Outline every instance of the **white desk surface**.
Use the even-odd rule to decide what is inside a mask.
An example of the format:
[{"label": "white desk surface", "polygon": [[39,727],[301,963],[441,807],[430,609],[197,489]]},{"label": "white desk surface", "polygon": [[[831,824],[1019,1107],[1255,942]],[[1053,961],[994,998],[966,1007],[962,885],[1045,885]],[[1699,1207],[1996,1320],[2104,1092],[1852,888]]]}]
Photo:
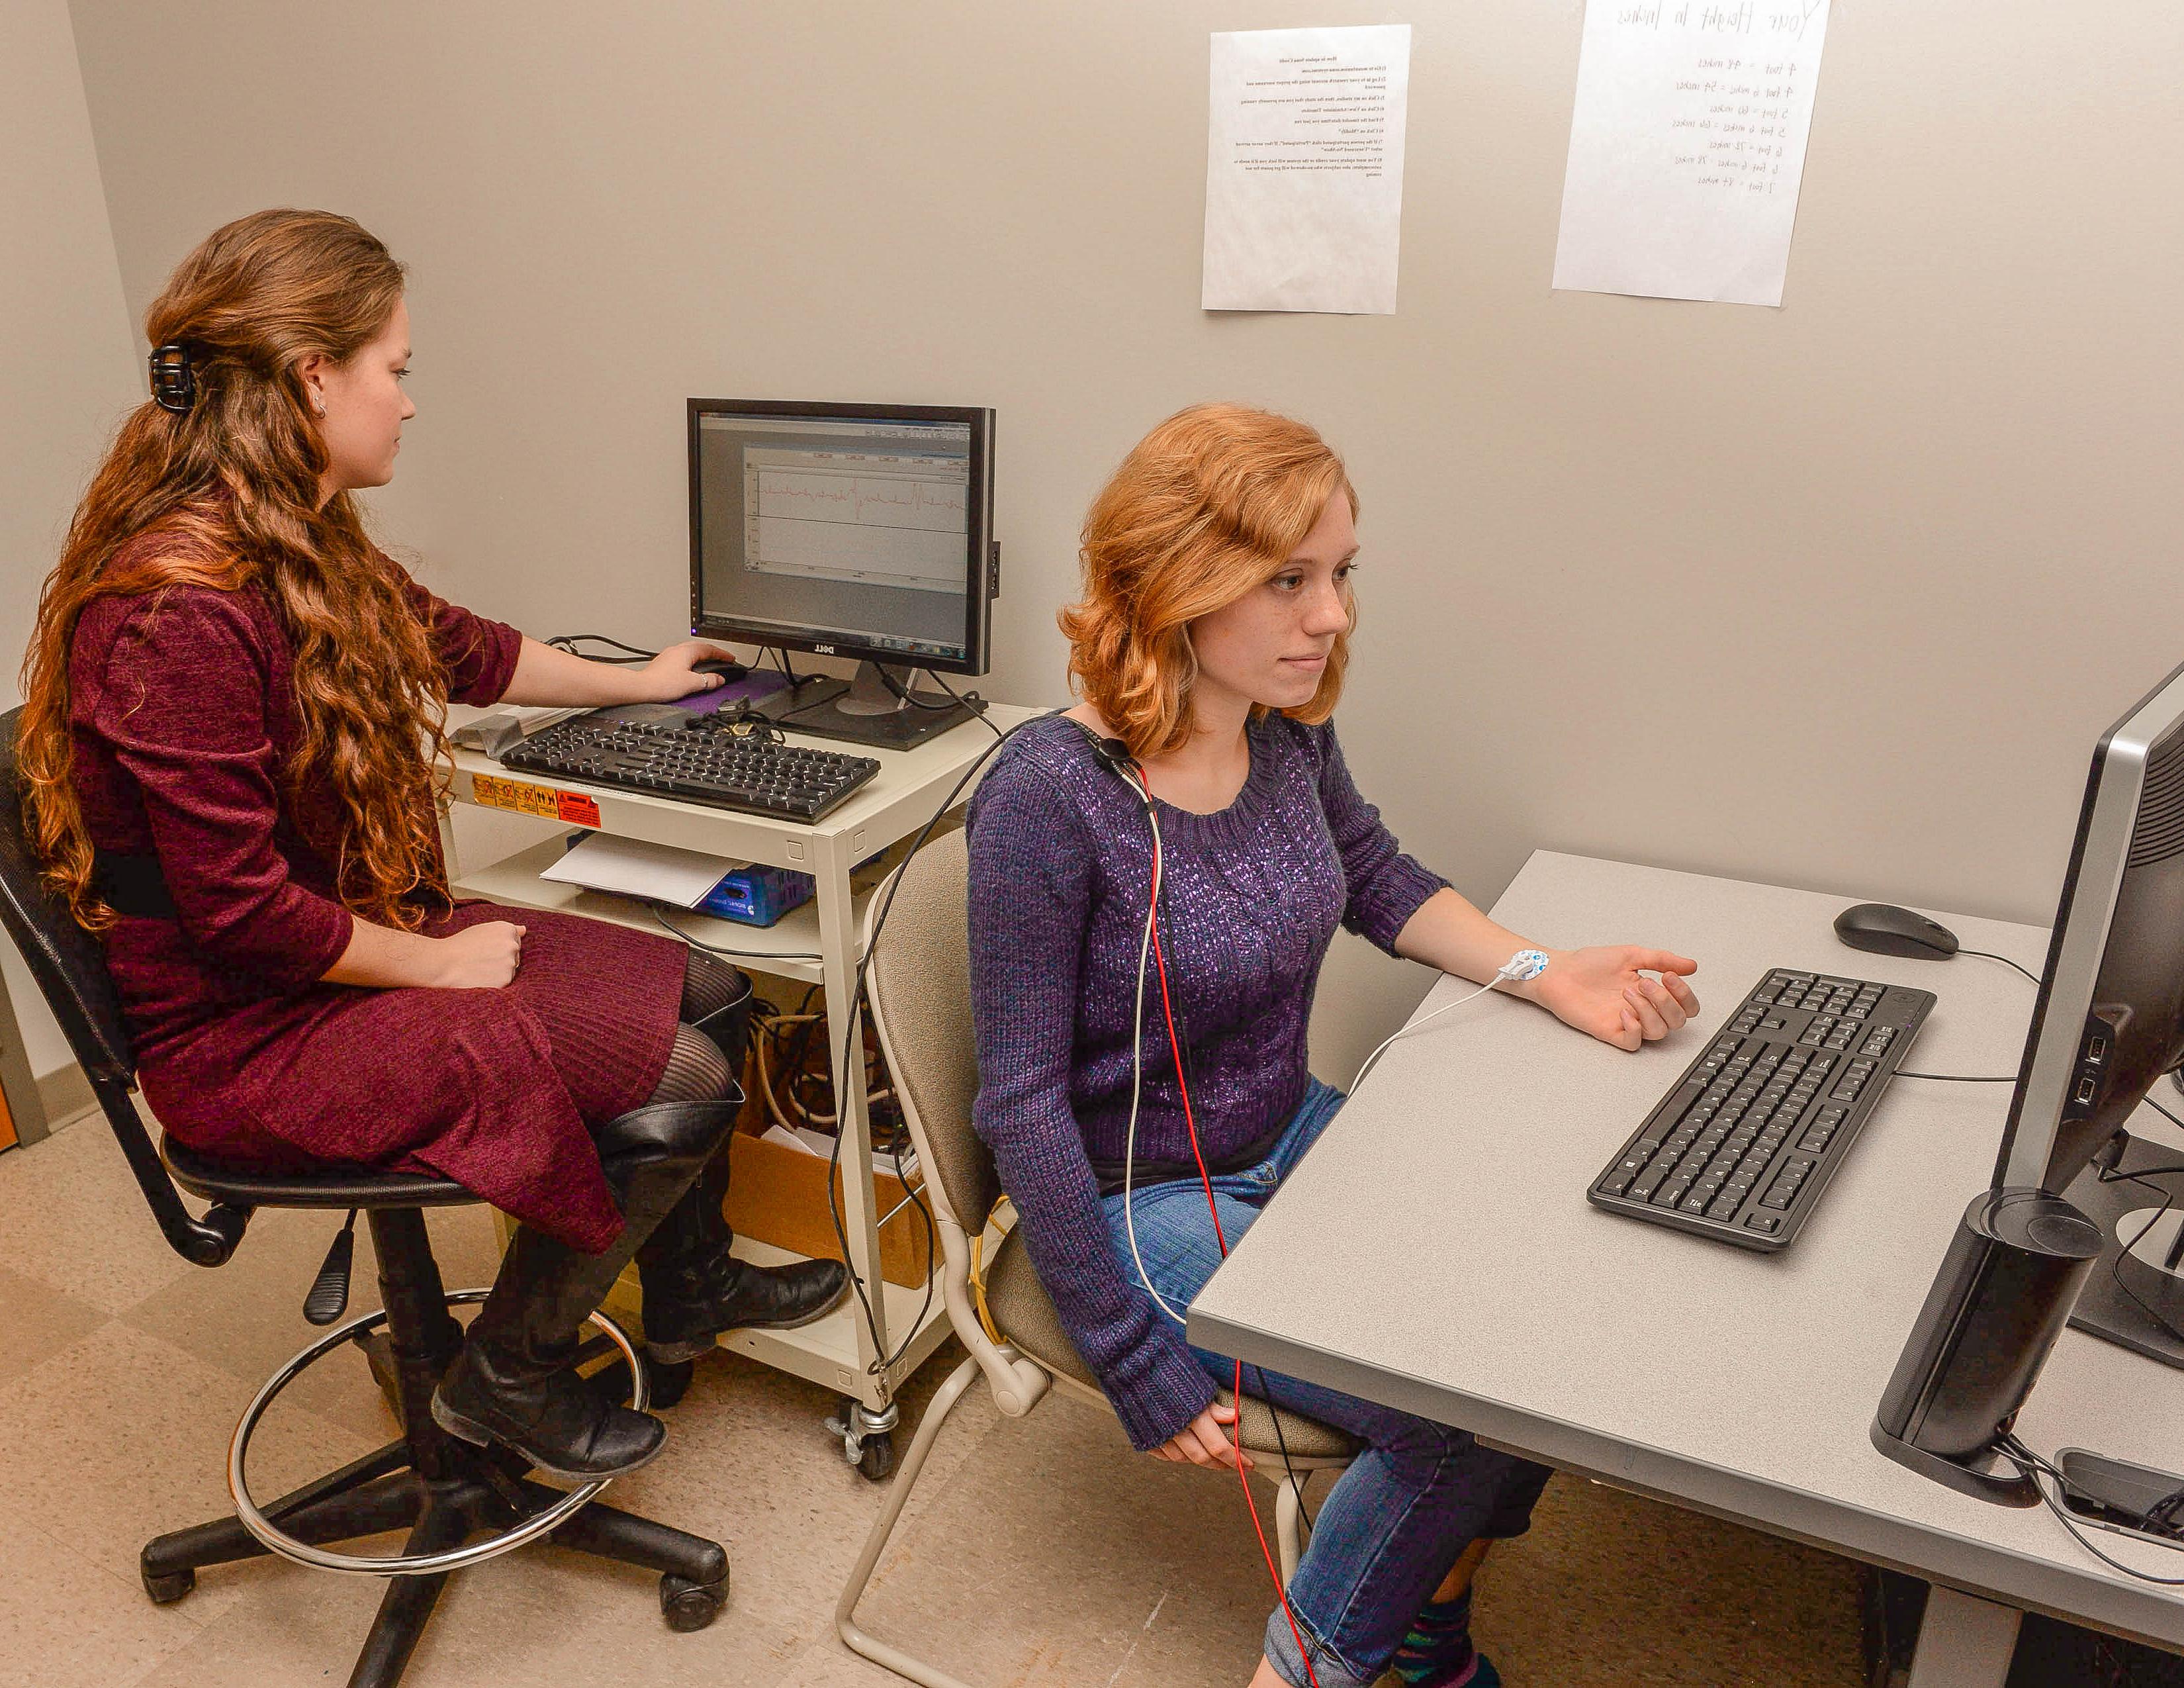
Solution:
[{"label": "white desk surface", "polygon": [[[667,795],[582,782],[547,773],[508,769],[478,750],[465,748],[454,751],[453,796],[457,802],[476,802],[475,777],[484,776],[549,794],[560,790],[583,794],[596,803],[603,832],[805,871],[813,866],[806,848],[814,840],[839,841],[847,861],[854,861],[920,829],[938,800],[993,745],[992,732],[980,722],[966,721],[907,750],[875,749],[788,731],[788,739],[805,747],[874,756],[880,771],[839,806],[816,822],[791,822],[697,804]],[[985,718],[1004,733],[1042,711],[1023,706],[989,704]]]},{"label": "white desk surface", "polygon": [[[1536,852],[1492,911],[1505,926],[1552,947],[1624,941],[1670,947],[1698,960],[1702,1016],[1681,1033],[1632,1056],[1580,1037],[1532,1006],[1491,994],[1397,1042],[1192,1306],[1189,1334],[1206,1347],[1462,1427],[1564,1468],[2133,1638],[2184,1649],[2184,1592],[2131,1582],[2085,1554],[2047,1510],[1998,1507],[1949,1490],[1883,1457],[1868,1440],[1875,1407],[1958,1215],[1991,1177],[2010,1087],[1895,1081],[1796,1244],[1770,1258],[1591,1208],[1585,1191],[1674,1078],[1769,967],[1797,967],[1927,988],[1939,997],[1908,1063],[1931,1072],[2014,1073],[2035,994],[2032,984],[1998,962],[1964,955],[1941,963],[1852,952],[1833,938],[1831,919],[1853,899]],[[2021,1416],[2019,1434],[2041,1452],[2075,1445],[2184,1473],[2184,1374],[2073,1330],[2064,1334]],[[1964,941],[2041,970],[2044,930],[1935,911]],[[2097,1531],[2103,1549],[2154,1574],[2184,1578],[2184,1556]],[[2173,1145],[2179,1134],[2143,1107],[2133,1130]],[[1444,980],[1419,1010],[1437,1007],[1454,989]]]}]

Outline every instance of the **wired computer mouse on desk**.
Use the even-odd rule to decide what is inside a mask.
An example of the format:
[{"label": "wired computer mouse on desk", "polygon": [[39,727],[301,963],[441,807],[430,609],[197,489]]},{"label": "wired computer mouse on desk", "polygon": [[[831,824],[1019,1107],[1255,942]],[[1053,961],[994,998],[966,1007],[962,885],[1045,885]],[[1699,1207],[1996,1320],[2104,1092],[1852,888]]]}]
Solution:
[{"label": "wired computer mouse on desk", "polygon": [[1925,960],[1941,960],[1953,957],[1959,949],[1958,939],[1947,928],[1912,910],[1892,905],[1865,903],[1847,907],[1836,916],[1833,927],[1839,939],[1849,947],[1864,951]]},{"label": "wired computer mouse on desk", "polygon": [[704,659],[691,664],[692,671],[698,674],[719,676],[726,684],[746,678],[750,671],[746,665],[731,659]]}]

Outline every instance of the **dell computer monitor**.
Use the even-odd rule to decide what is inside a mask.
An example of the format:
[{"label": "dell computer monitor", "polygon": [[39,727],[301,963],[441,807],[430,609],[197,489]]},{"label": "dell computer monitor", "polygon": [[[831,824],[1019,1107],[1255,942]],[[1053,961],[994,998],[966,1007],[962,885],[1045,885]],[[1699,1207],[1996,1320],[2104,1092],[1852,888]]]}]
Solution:
[{"label": "dell computer monitor", "polygon": [[2027,1504],[2035,1497],[2020,1474],[1992,1455],[2065,1322],[2173,1364],[2184,1367],[2184,1301],[2178,1207],[2156,1219],[2184,1183],[2164,1170],[2184,1156],[2132,1139],[2125,1125],[2157,1082],[2184,1061],[2184,669],[2180,667],[2109,730],[2097,747],[1992,1186],[1968,1208],[1887,1390],[1873,1434],[1882,1451],[1953,1485]]},{"label": "dell computer monitor", "polygon": [[978,408],[692,398],[688,404],[692,627],[694,636],[861,660],[855,682],[809,681],[766,707],[794,729],[884,745],[909,745],[966,717],[946,694],[915,688],[916,671],[975,677],[987,671],[990,601],[998,582],[993,532],[994,411]]}]

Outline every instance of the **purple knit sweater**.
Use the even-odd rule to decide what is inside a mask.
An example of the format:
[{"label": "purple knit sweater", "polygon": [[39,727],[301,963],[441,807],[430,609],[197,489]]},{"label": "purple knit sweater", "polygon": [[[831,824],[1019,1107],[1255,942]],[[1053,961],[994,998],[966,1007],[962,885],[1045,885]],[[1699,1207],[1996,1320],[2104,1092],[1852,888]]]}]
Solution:
[{"label": "purple knit sweater", "polygon": [[[1135,793],[1095,758],[1086,733],[1072,721],[1051,716],[1022,727],[998,755],[970,806],[969,942],[980,1083],[973,1120],[1018,1211],[1029,1256],[1068,1333],[1139,1450],[1159,1446],[1212,1401],[1214,1386],[1182,1336],[1111,1249],[1095,1162],[1117,1166],[1123,1159],[1131,1092],[1136,972],[1150,877],[1151,834]],[[1319,967],[1339,923],[1390,950],[1404,924],[1443,882],[1407,856],[1351,781],[1334,730],[1270,715],[1249,727],[1250,775],[1230,807],[1205,816],[1159,805],[1165,875],[1161,934],[1202,1150],[1212,1166],[1256,1158],[1301,1102],[1308,1081],[1306,1033]],[[1147,989],[1144,1090],[1135,1147],[1141,1183],[1148,1163],[1189,1163],[1192,1153],[1154,981]]]}]

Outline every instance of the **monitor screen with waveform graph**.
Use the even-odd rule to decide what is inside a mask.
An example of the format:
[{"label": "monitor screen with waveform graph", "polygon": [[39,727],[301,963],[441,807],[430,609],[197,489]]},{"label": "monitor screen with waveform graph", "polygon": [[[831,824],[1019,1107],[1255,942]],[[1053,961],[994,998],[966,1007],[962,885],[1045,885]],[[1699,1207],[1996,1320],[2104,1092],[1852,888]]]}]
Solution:
[{"label": "monitor screen with waveform graph", "polygon": [[882,745],[906,747],[957,723],[967,714],[943,694],[918,691],[916,671],[979,676],[989,668],[989,607],[999,576],[993,532],[994,411],[983,408],[692,398],[688,404],[693,633],[701,637],[860,660],[854,681],[810,680],[769,709],[792,729]]}]

